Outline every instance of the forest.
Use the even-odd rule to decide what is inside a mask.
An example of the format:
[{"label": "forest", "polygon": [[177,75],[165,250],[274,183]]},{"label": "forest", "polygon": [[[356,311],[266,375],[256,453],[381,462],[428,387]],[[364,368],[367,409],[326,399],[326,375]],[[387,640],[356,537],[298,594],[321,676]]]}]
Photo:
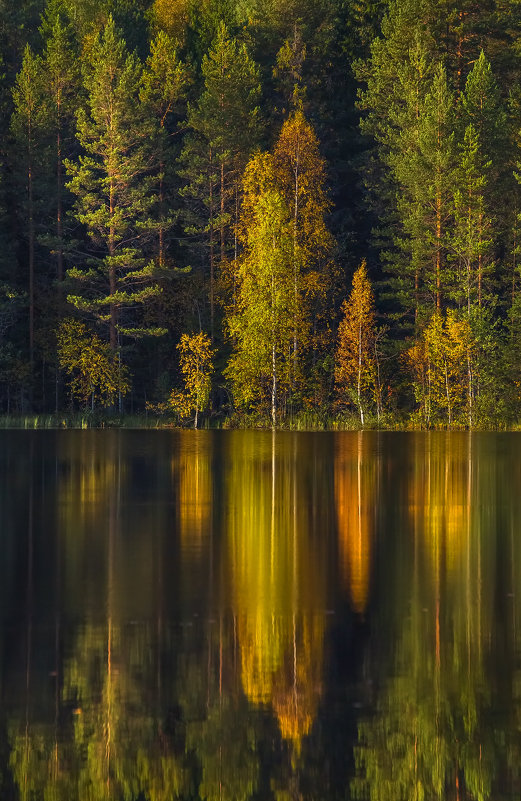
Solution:
[{"label": "forest", "polygon": [[521,414],[521,4],[516,0],[48,0],[0,1],[0,415],[153,415],[183,425],[327,427],[517,427]]}]

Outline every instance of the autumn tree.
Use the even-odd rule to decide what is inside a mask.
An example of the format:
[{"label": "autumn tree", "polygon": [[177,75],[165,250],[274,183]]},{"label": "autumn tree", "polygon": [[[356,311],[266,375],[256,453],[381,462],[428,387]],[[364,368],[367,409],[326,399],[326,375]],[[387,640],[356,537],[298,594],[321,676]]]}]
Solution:
[{"label": "autumn tree", "polygon": [[353,404],[357,408],[362,427],[364,427],[366,412],[375,402],[379,413],[380,405],[379,399],[378,362],[378,355],[376,350],[377,336],[375,317],[373,292],[367,273],[365,260],[354,274],[351,293],[342,306],[342,319],[340,323],[335,358],[335,388],[337,403],[340,408]]},{"label": "autumn tree", "polygon": [[[237,263],[237,301],[228,318],[228,329],[234,350],[224,374],[231,380],[235,404],[244,409],[269,410],[272,426],[276,425],[282,402],[290,388],[295,320],[299,314],[295,307],[294,276],[292,260],[292,238],[291,213],[276,186],[272,160],[269,154],[259,154],[251,159],[245,172],[244,183],[245,200],[243,225],[244,251]],[[297,276],[299,291],[297,302],[302,300],[300,276]]]},{"label": "autumn tree", "polygon": [[[291,264],[294,299],[292,389],[296,389],[300,380],[301,362],[311,351],[313,357],[308,359],[308,366],[317,360],[319,352],[331,344],[327,339],[328,325],[335,280],[332,256],[333,240],[325,222],[330,206],[326,190],[326,165],[319,151],[319,144],[313,129],[301,110],[295,110],[283,125],[273,151],[274,174],[277,186],[292,216]],[[308,339],[301,324],[303,299],[313,323]]]},{"label": "autumn tree", "polygon": [[150,10],[152,25],[160,30],[168,34],[177,46],[181,46],[185,43],[186,29],[188,25],[189,17],[190,0],[154,0]]},{"label": "autumn tree", "polygon": [[420,405],[424,422],[429,426],[439,423],[446,424],[449,428],[455,424],[473,424],[473,371],[474,367],[473,350],[475,346],[468,316],[459,314],[453,310],[449,310],[444,317],[437,310],[432,316],[420,339],[408,352],[406,357],[415,379],[414,384],[415,396]]},{"label": "autumn tree", "polygon": [[104,406],[111,405],[118,394],[126,394],[129,389],[128,371],[120,362],[118,355],[113,353],[109,346],[96,335],[90,333],[84,323],[71,319],[65,319],[60,325],[57,334],[58,355],[60,367],[69,377],[71,395],[86,405],[90,399],[92,411],[97,401]]},{"label": "autumn tree", "polygon": [[207,334],[201,332],[193,335],[183,334],[177,348],[180,355],[180,367],[184,385],[184,391],[174,390],[170,395],[169,404],[172,409],[182,416],[187,416],[194,412],[194,428],[197,429],[199,414],[207,409],[210,398],[213,369],[213,351],[210,340]]}]

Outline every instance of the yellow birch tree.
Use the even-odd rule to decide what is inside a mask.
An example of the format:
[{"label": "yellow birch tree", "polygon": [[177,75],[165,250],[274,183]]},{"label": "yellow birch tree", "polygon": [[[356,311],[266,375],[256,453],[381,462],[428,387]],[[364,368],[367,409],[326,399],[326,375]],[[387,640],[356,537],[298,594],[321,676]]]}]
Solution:
[{"label": "yellow birch tree", "polygon": [[305,322],[302,316],[303,298],[299,274],[297,277],[297,295],[294,294],[294,276],[291,269],[291,224],[289,210],[275,184],[271,156],[259,153],[252,158],[246,169],[244,184],[245,197],[242,220],[242,233],[244,252],[236,262],[236,302],[228,317],[228,331],[235,348],[224,374],[231,380],[235,403],[246,410],[269,411],[274,426],[282,404],[289,391],[292,347],[295,319],[304,327]]},{"label": "yellow birch tree", "polygon": [[95,334],[90,333],[84,323],[73,319],[64,319],[57,332],[57,349],[60,368],[68,375],[71,395],[86,404],[90,401],[92,410],[96,402],[100,402],[103,406],[111,406],[118,394],[124,395],[130,390],[129,371],[120,361],[118,353],[113,353],[112,349]]},{"label": "yellow birch tree", "polygon": [[413,375],[413,382],[415,394],[422,420],[426,425],[445,424],[450,427],[455,424],[472,426],[473,422],[475,355],[475,345],[469,318],[453,310],[448,310],[444,316],[436,310],[419,339],[409,350],[406,355],[406,361]]},{"label": "yellow birch tree", "polygon": [[[334,285],[334,268],[332,256],[334,243],[325,221],[330,205],[326,190],[326,164],[319,151],[319,143],[313,128],[306,119],[301,109],[296,109],[284,123],[273,151],[273,169],[277,186],[290,212],[291,218],[291,267],[292,271],[295,315],[293,322],[292,366],[292,390],[298,386],[299,376],[303,372],[301,362],[310,350],[316,355],[330,345],[329,336],[330,303],[328,299]],[[312,322],[307,331],[303,330],[300,319],[295,310],[303,308],[299,294],[302,289],[306,312]]]},{"label": "yellow birch tree", "polygon": [[211,379],[213,372],[213,352],[210,339],[207,334],[202,332],[193,335],[183,334],[177,347],[180,353],[180,366],[184,382],[184,391],[173,390],[170,396],[169,403],[172,409],[182,416],[187,416],[194,412],[194,428],[198,428],[198,419],[199,413],[204,411],[209,404],[211,389]]}]

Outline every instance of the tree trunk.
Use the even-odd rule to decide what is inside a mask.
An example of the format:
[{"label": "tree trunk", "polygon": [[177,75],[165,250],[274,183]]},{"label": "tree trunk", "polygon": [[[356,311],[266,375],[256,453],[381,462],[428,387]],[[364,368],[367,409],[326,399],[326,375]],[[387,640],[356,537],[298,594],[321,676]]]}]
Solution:
[{"label": "tree trunk", "polygon": [[[272,272],[271,283],[271,308],[272,360],[272,379],[271,402],[271,407],[272,427],[275,428],[276,422],[276,396],[277,386],[276,363],[275,325],[275,279]],[[273,237],[273,248],[275,252],[275,237]]]},{"label": "tree trunk", "polygon": [[276,371],[276,360],[275,343],[272,346],[272,382],[271,403],[271,407],[272,427],[275,428],[276,422],[276,388],[277,384]]},{"label": "tree trunk", "polygon": [[297,371],[297,336],[298,322],[297,318],[298,300],[298,270],[297,255],[298,249],[297,236],[298,232],[299,194],[299,167],[300,161],[299,142],[297,138],[297,148],[295,168],[294,205],[293,236],[293,256],[294,278],[294,330],[293,353],[293,389],[296,381]]},{"label": "tree trunk", "polygon": [[468,393],[469,415],[469,428],[472,428],[473,424],[473,386],[472,365],[470,355],[470,350],[467,353],[467,361],[468,383]]},{"label": "tree trunk", "polygon": [[57,198],[56,229],[58,243],[57,248],[57,277],[59,282],[63,281],[64,274],[63,263],[63,220],[62,197],[62,185],[63,181],[62,172],[62,152],[61,129],[60,104],[58,100],[58,107],[57,111],[58,117],[57,142],[57,153],[56,174],[57,186],[56,184]]},{"label": "tree trunk", "polygon": [[449,428],[451,428],[452,422],[452,411],[451,406],[450,393],[448,373],[448,368],[446,363],[445,365],[445,376],[446,392],[447,404],[448,422]]},{"label": "tree trunk", "polygon": [[441,237],[442,231],[441,208],[442,204],[440,192],[438,190],[436,198],[436,307],[438,311],[441,311]]},{"label": "tree trunk", "polygon": [[[109,254],[111,258],[109,270],[110,295],[112,299],[116,292],[116,272],[112,257],[114,256],[115,248],[115,233],[113,221],[115,211],[114,196],[114,185],[111,179],[109,194],[109,210],[110,222],[108,248]],[[114,353],[117,348],[117,310],[115,302],[110,302],[110,314],[109,333],[110,347]]]},{"label": "tree trunk", "polygon": [[212,159],[212,150],[210,147],[209,158],[210,163],[209,178],[209,237],[210,259],[210,332],[211,342],[214,343],[214,286],[215,264],[214,241],[214,220],[213,197],[213,179],[212,174],[213,170]]},{"label": "tree trunk", "polygon": [[31,379],[34,367],[34,276],[35,254],[34,204],[33,193],[33,178],[32,155],[30,148],[29,154],[28,175],[28,215],[29,277],[29,348]]},{"label": "tree trunk", "polygon": [[224,174],[224,164],[222,161],[220,169],[220,261],[222,266],[225,260],[225,227],[224,223],[225,205],[225,197]]},{"label": "tree trunk", "polygon": [[357,393],[358,403],[362,428],[364,425],[364,414],[362,404],[361,389],[362,367],[362,346],[361,319],[359,323],[358,342],[358,364],[357,387]]}]

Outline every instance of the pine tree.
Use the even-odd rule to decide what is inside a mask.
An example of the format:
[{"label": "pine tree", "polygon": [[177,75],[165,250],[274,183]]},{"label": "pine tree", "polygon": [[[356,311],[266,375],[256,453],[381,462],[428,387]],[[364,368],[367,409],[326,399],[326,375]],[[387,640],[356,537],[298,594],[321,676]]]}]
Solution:
[{"label": "pine tree", "polygon": [[118,33],[113,20],[109,18],[107,25],[94,42],[89,61],[85,66],[84,82],[87,95],[87,107],[78,112],[77,138],[85,153],[78,160],[66,162],[70,191],[76,196],[75,217],[85,227],[91,243],[91,257],[88,269],[76,268],[68,272],[69,278],[76,280],[81,288],[79,293],[69,295],[68,300],[79,309],[89,313],[107,326],[110,346],[115,351],[122,333],[133,337],[163,332],[135,323],[135,309],[146,306],[158,293],[153,263],[146,263],[142,254],[143,241],[147,235],[148,212],[151,204],[146,149],[150,136],[150,126],[143,117],[138,95],[142,69],[135,56],[127,54],[124,42]]},{"label": "pine tree", "polygon": [[[413,234],[422,240],[425,261],[424,270],[424,286],[434,301],[437,309],[441,309],[444,294],[449,288],[450,279],[447,273],[447,264],[448,232],[451,218],[452,202],[452,195],[456,157],[454,127],[454,98],[448,87],[446,73],[443,67],[439,67],[435,74],[430,92],[426,98],[421,121],[419,137],[418,169],[415,178],[417,182],[413,190],[420,199],[422,214],[419,227]],[[403,221],[407,231],[407,220]]]},{"label": "pine tree", "polygon": [[484,297],[484,277],[489,274],[491,269],[492,229],[492,219],[487,207],[487,187],[491,162],[485,162],[482,156],[478,134],[471,122],[465,130],[464,142],[460,147],[459,163],[455,173],[454,212],[454,224],[450,247],[454,254],[457,269],[451,295],[458,305],[466,304],[469,317],[474,304],[481,307]]},{"label": "pine tree", "polygon": [[11,121],[11,132],[15,145],[15,159],[17,163],[17,178],[20,184],[21,210],[24,222],[21,227],[25,229],[28,272],[29,334],[29,359],[32,372],[34,360],[35,328],[35,296],[37,228],[41,190],[42,164],[44,160],[42,149],[44,134],[47,128],[49,111],[42,78],[43,70],[41,59],[27,46],[25,50],[22,66],[13,89],[14,112]]}]

